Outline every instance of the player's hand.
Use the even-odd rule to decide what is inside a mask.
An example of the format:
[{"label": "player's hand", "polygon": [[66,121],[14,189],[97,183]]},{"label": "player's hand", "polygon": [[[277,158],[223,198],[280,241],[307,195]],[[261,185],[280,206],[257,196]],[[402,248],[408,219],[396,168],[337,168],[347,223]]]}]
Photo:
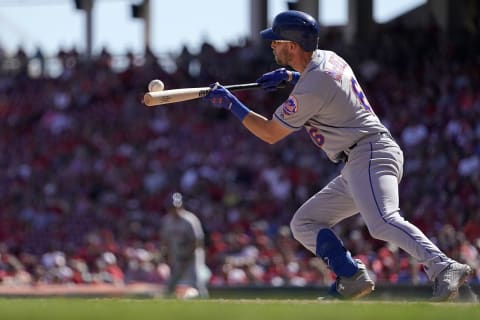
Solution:
[{"label": "player's hand", "polygon": [[209,92],[204,98],[204,99],[208,100],[215,106],[230,110],[240,121],[243,121],[250,111],[251,110],[242,103],[228,90],[222,86],[217,82],[217,83],[210,85],[211,90]]},{"label": "player's hand", "polygon": [[280,87],[288,82],[295,84],[300,76],[298,72],[289,71],[284,68],[280,68],[273,71],[266,73],[255,81],[260,84],[263,89],[267,91],[273,91]]},{"label": "player's hand", "polygon": [[229,91],[217,82],[211,85],[210,84],[211,91],[203,98],[209,100],[214,106],[230,110],[234,101],[238,99]]},{"label": "player's hand", "polygon": [[287,70],[284,68],[280,68],[273,71],[264,74],[255,81],[260,84],[262,88],[263,89],[267,91],[272,91],[276,90],[279,85],[287,81],[289,76]]}]

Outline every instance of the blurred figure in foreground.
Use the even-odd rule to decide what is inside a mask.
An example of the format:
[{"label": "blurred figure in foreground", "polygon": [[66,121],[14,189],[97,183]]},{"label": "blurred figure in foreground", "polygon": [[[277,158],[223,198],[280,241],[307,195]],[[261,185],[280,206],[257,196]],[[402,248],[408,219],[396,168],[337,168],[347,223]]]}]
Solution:
[{"label": "blurred figure in foreground", "polygon": [[161,234],[163,251],[167,258],[168,264],[171,270],[167,285],[167,294],[183,299],[196,298],[208,298],[208,293],[207,284],[211,275],[211,273],[205,262],[204,239],[204,234],[201,223],[197,216],[191,212],[184,209],[182,195],[176,191],[172,196],[169,212],[162,222],[162,229]]}]

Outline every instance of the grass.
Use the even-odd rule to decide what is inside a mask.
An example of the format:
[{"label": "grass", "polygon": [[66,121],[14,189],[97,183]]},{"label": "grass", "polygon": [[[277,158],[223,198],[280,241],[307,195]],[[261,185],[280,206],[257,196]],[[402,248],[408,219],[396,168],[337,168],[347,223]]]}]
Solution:
[{"label": "grass", "polygon": [[7,320],[27,319],[32,320],[74,320],[101,319],[124,320],[128,319],[143,320],[153,319],[158,320],[168,319],[177,320],[189,319],[200,320],[238,320],[269,319],[282,320],[333,319],[337,320],[346,319],[390,320],[417,319],[426,320],[459,319],[466,320],[480,319],[480,304],[460,303],[462,304],[421,302],[349,301],[283,300],[246,299],[226,300],[221,299],[199,300],[146,299],[103,298],[1,298],[0,303],[0,319]]}]

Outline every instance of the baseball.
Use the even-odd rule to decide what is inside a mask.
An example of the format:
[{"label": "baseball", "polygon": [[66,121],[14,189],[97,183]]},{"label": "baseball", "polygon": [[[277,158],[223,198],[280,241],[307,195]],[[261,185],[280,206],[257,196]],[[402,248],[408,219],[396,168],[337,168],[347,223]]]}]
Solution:
[{"label": "baseball", "polygon": [[148,90],[151,92],[156,92],[161,91],[164,89],[164,85],[162,81],[157,79],[150,81],[150,83],[148,85]]}]

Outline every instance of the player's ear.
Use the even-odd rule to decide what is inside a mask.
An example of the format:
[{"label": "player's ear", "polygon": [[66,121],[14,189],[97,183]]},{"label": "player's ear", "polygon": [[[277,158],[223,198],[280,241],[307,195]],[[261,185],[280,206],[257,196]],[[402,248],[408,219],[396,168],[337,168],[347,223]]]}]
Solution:
[{"label": "player's ear", "polygon": [[290,50],[295,51],[297,51],[302,48],[300,46],[298,43],[291,41],[293,42],[290,42],[288,43],[289,47]]}]

